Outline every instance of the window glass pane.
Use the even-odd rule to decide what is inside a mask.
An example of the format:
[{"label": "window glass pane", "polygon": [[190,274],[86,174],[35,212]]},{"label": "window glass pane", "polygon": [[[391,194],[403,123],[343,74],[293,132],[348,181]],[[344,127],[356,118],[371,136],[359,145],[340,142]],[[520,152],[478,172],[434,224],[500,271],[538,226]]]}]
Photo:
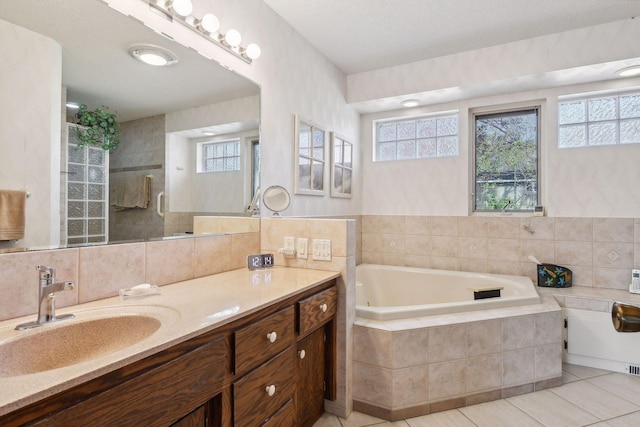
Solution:
[{"label": "window glass pane", "polygon": [[214,149],[214,153],[213,156],[216,157],[223,157],[224,155],[224,144],[215,144],[213,145]]},{"label": "window glass pane", "polygon": [[381,142],[394,141],[396,140],[396,127],[395,123],[386,123],[378,125],[377,137],[377,141]]},{"label": "window glass pane", "polygon": [[635,119],[631,120],[625,120],[620,122],[620,143],[626,144],[631,143],[640,143],[640,119]]},{"label": "window glass pane", "polygon": [[417,158],[428,158],[437,156],[437,151],[436,138],[430,138],[428,139],[421,139],[417,140]]},{"label": "window glass pane", "polygon": [[333,188],[339,192],[342,192],[342,190],[343,168],[338,167],[334,167],[334,174],[333,181],[334,179],[334,184]]},{"label": "window glass pane", "polygon": [[222,171],[224,167],[224,158],[216,158],[215,160],[214,158],[213,169],[215,171]]},{"label": "window glass pane", "polygon": [[336,138],[335,140],[334,147],[334,163],[337,165],[342,165],[343,163],[343,144],[342,140]]},{"label": "window glass pane", "polygon": [[73,202],[69,201],[67,206],[68,212],[68,217],[71,218],[80,218],[84,217],[86,213],[85,202]]},{"label": "window glass pane", "polygon": [[620,118],[633,118],[640,117],[640,95],[631,95],[627,96],[620,96]]},{"label": "window glass pane", "polygon": [[68,167],[69,171],[68,176],[68,180],[74,182],[85,182],[86,172],[86,166],[82,165],[69,164]]},{"label": "window glass pane", "polygon": [[85,225],[85,221],[83,220],[68,220],[67,222],[68,226],[68,230],[67,231],[69,236],[80,236],[84,235]]},{"label": "window glass pane", "polygon": [[617,115],[616,106],[616,98],[600,98],[598,99],[591,99],[588,101],[589,115],[589,121],[596,121],[609,120],[616,119]]},{"label": "window glass pane", "polygon": [[88,234],[96,235],[97,234],[103,234],[104,232],[104,220],[101,220],[93,219],[88,221]]},{"label": "window glass pane", "polygon": [[559,132],[559,137],[558,144],[559,148],[565,148],[586,146],[586,125],[572,125],[570,126],[564,126],[560,127]]},{"label": "window glass pane", "polygon": [[348,194],[352,194],[351,185],[351,181],[352,171],[347,169],[345,169],[343,173],[343,191],[341,192]]},{"label": "window glass pane", "polygon": [[437,139],[437,157],[455,156],[459,155],[458,154],[458,140],[457,136],[451,136],[449,137],[441,137]]},{"label": "window glass pane", "polygon": [[396,160],[396,145],[395,141],[390,143],[380,143],[378,146],[378,160]]},{"label": "window glass pane", "polygon": [[344,160],[343,164],[348,167],[352,167],[352,157],[353,153],[352,144],[348,142],[344,142]]},{"label": "window glass pane", "polygon": [[308,159],[303,157],[299,157],[298,162],[298,187],[302,189],[311,189],[311,161]]},{"label": "window glass pane", "polygon": [[67,187],[68,191],[68,199],[72,200],[74,199],[78,200],[79,199],[84,199],[85,184],[81,183],[73,183],[69,182]]},{"label": "window glass pane", "polygon": [[510,210],[531,210],[537,203],[538,164],[537,160],[538,146],[538,115],[536,108],[519,111],[508,111],[501,113],[475,116],[475,210],[503,210],[508,203]]},{"label": "window glass pane", "polygon": [[616,123],[596,123],[592,124],[589,124],[589,145],[609,145],[616,144],[617,138],[617,129]]},{"label": "window glass pane", "polygon": [[417,120],[417,138],[427,138],[436,136],[436,119],[430,119],[426,120]]},{"label": "window glass pane", "polygon": [[100,217],[104,217],[104,203],[100,202],[88,202],[88,217],[93,217],[91,218]]},{"label": "window glass pane", "polygon": [[[68,154],[68,158],[69,162],[74,163],[84,163],[84,161],[86,154],[86,147],[78,148],[76,146],[70,145],[69,147]],[[69,131],[72,132],[74,131]]]},{"label": "window glass pane", "polygon": [[313,183],[312,181],[313,186],[312,190],[322,190],[324,189],[323,182],[323,170],[324,164],[322,163],[314,162],[312,166],[313,172]]},{"label": "window glass pane", "polygon": [[88,199],[91,200],[103,200],[104,196],[104,185],[90,184],[88,186]]},{"label": "window glass pane", "polygon": [[411,159],[415,158],[415,140],[405,141],[398,142],[398,146],[397,159]]},{"label": "window glass pane", "polygon": [[105,159],[104,150],[100,149],[92,149],[90,148],[88,152],[89,158],[89,164],[96,165],[104,165]]},{"label": "window glass pane", "polygon": [[441,136],[458,135],[458,117],[443,117],[437,119],[437,136]]},{"label": "window glass pane", "polygon": [[105,182],[104,177],[104,167],[90,166],[88,168],[89,177],[88,175],[88,181],[92,183],[101,183]]},{"label": "window glass pane", "polygon": [[578,123],[586,121],[586,105],[585,101],[578,101],[563,103],[559,103],[559,124],[563,124]]},{"label": "window glass pane", "polygon": [[314,147],[323,147],[324,145],[324,140],[325,132],[321,130],[316,129],[315,128],[313,132],[314,138]]},{"label": "window glass pane", "polygon": [[399,123],[397,125],[397,139],[402,140],[415,139],[416,131],[416,127],[415,122],[411,122]]}]

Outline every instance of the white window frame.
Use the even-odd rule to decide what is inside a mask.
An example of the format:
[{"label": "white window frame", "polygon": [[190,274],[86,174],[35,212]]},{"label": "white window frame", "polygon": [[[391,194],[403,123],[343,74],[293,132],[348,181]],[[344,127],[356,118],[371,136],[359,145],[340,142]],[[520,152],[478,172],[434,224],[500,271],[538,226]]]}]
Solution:
[{"label": "white window frame", "polygon": [[[635,90],[633,91],[613,91],[585,94],[580,94],[558,97],[558,114],[557,145],[559,149],[570,149],[594,147],[636,144],[640,143],[640,133],[635,141],[627,142],[622,142],[620,129],[622,124],[640,120],[640,115],[631,117],[621,117],[620,102],[620,97],[635,96],[640,96],[640,91]],[[615,118],[610,118],[598,120],[590,120],[589,116],[590,108],[590,101],[605,99],[615,99]],[[580,121],[565,123],[560,123],[561,106],[564,104],[576,103],[577,102],[584,103],[585,113],[584,121]],[[592,137],[590,130],[600,124],[613,124],[615,128],[615,135],[611,142],[607,143],[591,144]],[[584,145],[569,145],[561,146],[561,133],[563,129],[584,126]]]},{"label": "white window frame", "polygon": [[471,161],[471,166],[469,175],[470,179],[470,213],[483,215],[526,214],[528,215],[534,212],[534,209],[499,209],[500,210],[477,209],[476,202],[476,117],[497,114],[506,114],[520,111],[537,110],[537,157],[536,161],[537,165],[536,184],[536,206],[542,205],[543,197],[542,191],[544,175],[542,161],[542,150],[544,130],[542,126],[544,121],[544,106],[542,102],[538,101],[532,101],[498,107],[482,107],[469,110],[469,146]]},{"label": "white window frame", "polygon": [[[460,119],[458,110],[448,110],[425,114],[402,117],[390,118],[373,121],[373,162],[379,162],[433,159],[460,156]],[[396,135],[396,140],[384,141],[379,141],[379,126],[392,123],[397,124],[413,122],[416,123],[421,120],[430,119],[435,119],[437,124],[437,119],[455,117],[458,124],[456,134],[438,135],[436,130],[436,137],[422,138],[418,138],[417,136],[413,139],[414,143],[419,140],[424,139],[434,139],[436,144],[436,156],[418,156],[418,148],[416,143],[414,157],[398,158],[398,142],[411,141],[411,139],[403,140],[398,140]],[[447,154],[439,155],[437,147],[438,139],[455,136],[456,140],[456,150],[455,154]],[[396,155],[394,159],[380,159],[380,144],[388,144],[394,143],[396,148]]]},{"label": "white window frame", "polygon": [[[197,171],[200,173],[213,173],[236,172],[242,170],[242,148],[239,138],[232,138],[223,140],[202,142],[198,144],[198,157],[197,155],[198,166]],[[215,164],[213,170],[208,170],[206,165],[207,159],[205,156],[205,150],[207,146],[212,146],[229,144],[230,143],[235,143],[237,154],[230,156],[226,155],[226,153],[218,157],[215,156],[211,158],[215,160],[222,159],[223,161],[223,165],[222,169],[215,169]],[[224,160],[230,158],[238,158],[237,167],[238,168],[228,169],[224,166]]]},{"label": "white window frame", "polygon": [[[309,120],[302,118],[294,114],[294,144],[295,148],[294,183],[294,194],[320,196],[324,196],[327,188],[326,169],[328,144],[327,143],[327,131],[322,127]],[[301,152],[300,141],[300,132],[303,127],[309,127],[311,135],[310,142],[310,148],[306,154]],[[323,157],[318,157],[314,155],[314,138],[313,136],[315,132],[321,132],[323,136],[322,141],[322,147],[319,151]],[[308,182],[301,183],[301,178],[300,169],[303,162],[308,162],[310,173]],[[314,188],[314,169],[320,166],[322,179],[321,188]]]}]

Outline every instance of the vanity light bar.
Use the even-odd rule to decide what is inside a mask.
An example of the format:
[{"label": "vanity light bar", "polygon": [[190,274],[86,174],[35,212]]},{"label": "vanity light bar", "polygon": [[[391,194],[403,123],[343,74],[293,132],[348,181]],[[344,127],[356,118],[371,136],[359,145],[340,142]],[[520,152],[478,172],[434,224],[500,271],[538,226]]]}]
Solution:
[{"label": "vanity light bar", "polygon": [[192,7],[190,0],[142,0],[147,2],[151,9],[158,12],[173,22],[177,22],[190,29],[219,47],[223,49],[249,64],[260,56],[261,52],[259,46],[253,43],[244,48],[240,46],[241,36],[237,30],[229,30],[225,35],[218,32],[220,23],[217,17],[212,14],[206,14],[202,19],[198,19],[191,15]]}]

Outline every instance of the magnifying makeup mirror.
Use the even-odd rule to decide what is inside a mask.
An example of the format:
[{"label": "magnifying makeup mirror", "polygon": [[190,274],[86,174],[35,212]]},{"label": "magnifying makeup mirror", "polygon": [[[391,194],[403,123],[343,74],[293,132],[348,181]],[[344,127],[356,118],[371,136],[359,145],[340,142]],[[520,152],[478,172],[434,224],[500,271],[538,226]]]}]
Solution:
[{"label": "magnifying makeup mirror", "polygon": [[283,187],[278,185],[274,185],[269,187],[264,191],[263,196],[263,202],[265,207],[274,212],[273,216],[280,216],[279,213],[285,210],[289,207],[290,203],[290,195],[288,191]]}]

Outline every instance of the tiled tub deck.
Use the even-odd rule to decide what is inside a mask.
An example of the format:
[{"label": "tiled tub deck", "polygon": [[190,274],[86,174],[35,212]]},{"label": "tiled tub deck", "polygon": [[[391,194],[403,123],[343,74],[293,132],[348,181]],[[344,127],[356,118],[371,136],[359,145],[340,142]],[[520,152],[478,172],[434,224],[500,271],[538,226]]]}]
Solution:
[{"label": "tiled tub deck", "polygon": [[357,318],[354,327],[354,357],[353,390],[354,410],[393,421],[504,398],[561,385],[562,367],[562,310],[552,295],[543,295],[541,304],[481,311],[389,321],[379,321]]}]

